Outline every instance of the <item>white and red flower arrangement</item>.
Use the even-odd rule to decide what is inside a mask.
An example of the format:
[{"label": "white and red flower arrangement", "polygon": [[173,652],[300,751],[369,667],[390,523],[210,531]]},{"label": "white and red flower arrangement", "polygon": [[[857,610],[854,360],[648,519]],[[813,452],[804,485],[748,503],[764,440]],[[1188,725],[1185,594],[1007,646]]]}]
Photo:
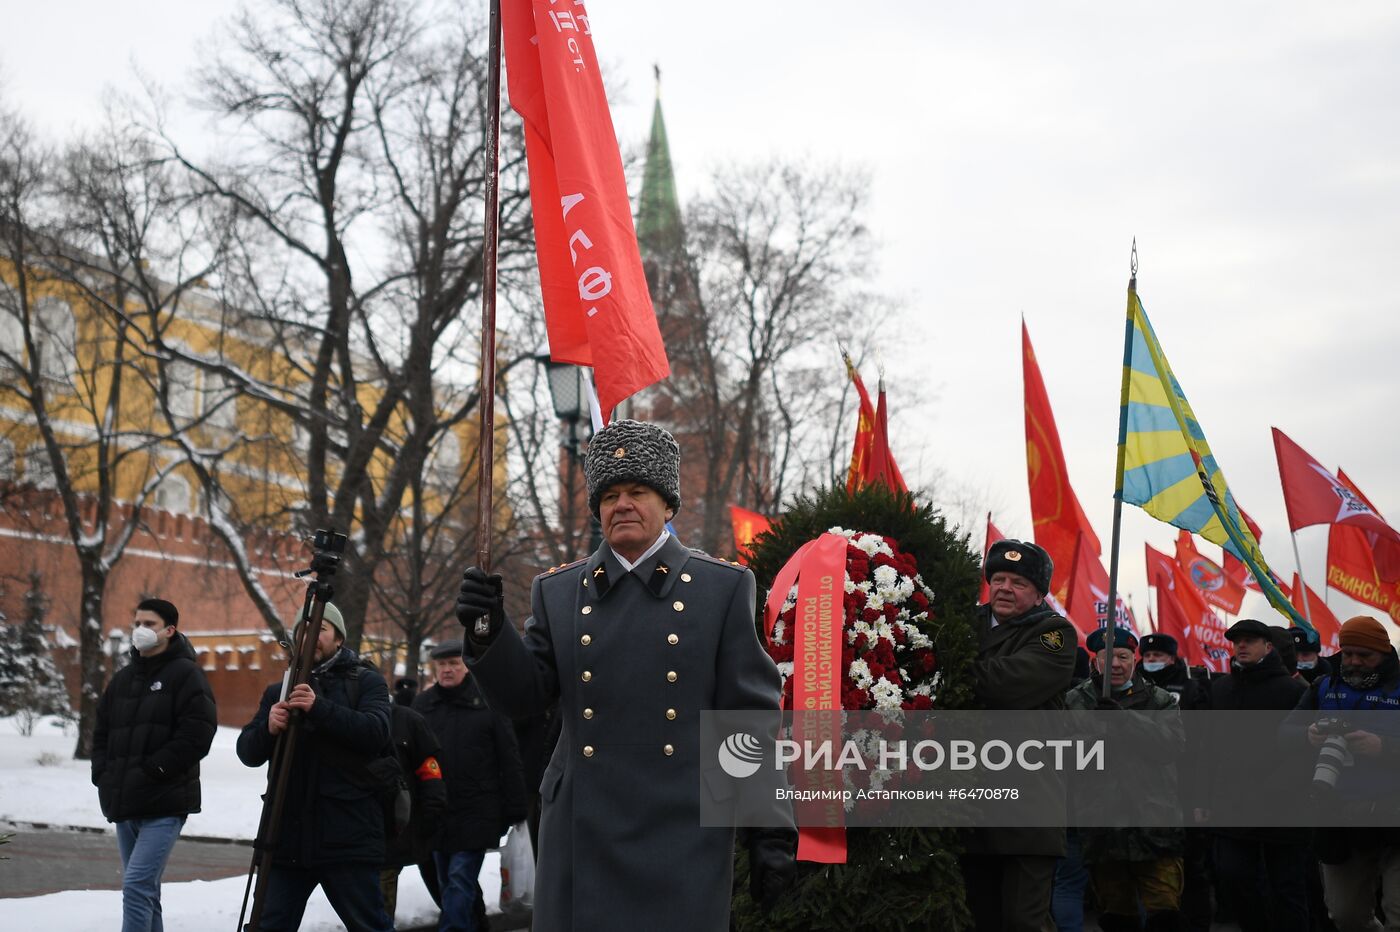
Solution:
[{"label": "white and red flower arrangement", "polygon": [[[901,551],[895,540],[876,534],[833,527],[830,532],[847,538],[844,606],[841,699],[845,710],[924,710],[933,709],[941,676],[931,636],[933,591],[924,583],[912,556]],[[796,615],[797,585],[788,591],[766,647],[783,677],[784,708],[791,708],[793,698],[793,647],[791,634]]]}]

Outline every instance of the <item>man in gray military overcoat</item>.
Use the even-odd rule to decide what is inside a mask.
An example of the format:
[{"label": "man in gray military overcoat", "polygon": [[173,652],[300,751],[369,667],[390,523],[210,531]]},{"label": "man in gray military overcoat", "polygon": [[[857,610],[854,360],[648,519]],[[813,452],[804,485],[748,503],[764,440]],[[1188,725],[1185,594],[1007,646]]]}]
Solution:
[{"label": "man in gray military overcoat", "polygon": [[[467,629],[467,664],[490,705],[514,717],[541,713],[558,699],[563,732],[539,788],[543,804],[534,906],[535,928],[551,932],[624,929],[722,932],[729,927],[734,829],[700,827],[703,771],[719,767],[716,760],[700,757],[699,723],[701,710],[778,710],[780,675],[758,642],[755,626],[755,579],[748,569],[686,549],[665,527],[680,507],[679,446],[669,432],[650,424],[621,419],[597,432],[584,460],[590,509],[601,522],[605,542],[586,560],[549,571],[532,582],[532,614],[521,636],[504,618],[501,580],[474,567],[466,571],[457,603],[457,615]],[[749,840],[753,892],[760,901],[776,896],[792,873],[796,832],[752,831]]]}]

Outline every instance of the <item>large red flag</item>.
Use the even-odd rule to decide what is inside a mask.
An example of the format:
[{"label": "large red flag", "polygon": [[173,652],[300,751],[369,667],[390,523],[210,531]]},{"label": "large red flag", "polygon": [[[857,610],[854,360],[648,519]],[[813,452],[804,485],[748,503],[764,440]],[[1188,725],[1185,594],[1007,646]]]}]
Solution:
[{"label": "large red flag", "polygon": [[1225,627],[1206,602],[1186,571],[1175,559],[1147,545],[1146,549],[1149,583],[1157,589],[1159,630],[1176,638],[1190,665],[1203,665],[1217,672],[1228,670],[1230,652],[1224,635]]},{"label": "large red flag", "polygon": [[863,484],[884,484],[893,491],[907,492],[908,488],[894,459],[889,445],[886,394],[883,377],[879,384],[874,433],[867,475]]},{"label": "large red flag", "polygon": [[1157,610],[1154,622],[1154,631],[1171,636],[1177,641],[1180,655],[1189,666],[1199,665],[1202,661],[1195,641],[1191,637],[1192,622],[1174,592],[1175,580],[1171,557],[1146,544],[1147,576],[1149,584],[1157,590]]},{"label": "large red flag", "polygon": [[[983,555],[983,564],[985,565],[986,557],[992,545],[996,542],[1005,539],[1005,535],[996,528],[992,521],[991,511],[988,513]],[[979,594],[979,604],[987,604],[989,600],[989,587],[984,574]]]},{"label": "large red flag", "polygon": [[667,376],[670,370],[640,258],[620,155],[594,47],[588,14],[581,0],[562,10],[548,0],[502,0],[501,11],[510,101],[524,123],[538,260],[550,351],[555,361],[593,367],[604,421],[622,400]]},{"label": "large red flag", "polygon": [[1244,585],[1228,577],[1221,567],[1197,551],[1191,533],[1185,530],[1179,530],[1176,551],[1177,562],[1185,569],[1190,580],[1208,603],[1219,607],[1229,614],[1238,615],[1246,592]]},{"label": "large red flag", "polygon": [[[1383,610],[1400,624],[1400,582],[1383,582],[1377,568],[1370,535],[1360,529],[1335,523],[1329,529],[1327,560],[1327,584],[1356,600]],[[1337,474],[1339,480],[1350,488],[1370,506],[1370,501],[1340,468]]]},{"label": "large red flag", "polygon": [[853,492],[862,486],[870,468],[875,432],[876,413],[862,379],[847,354],[843,350],[843,359],[858,396],[858,412],[857,426],[847,478],[847,491]]},{"label": "large red flag", "polygon": [[[1067,616],[1084,637],[1104,624],[1108,613],[1108,598],[1109,578],[1099,557],[1092,553],[1086,537],[1081,535],[1075,548],[1068,596],[1065,606]],[[1118,597],[1115,624],[1135,630],[1130,616],[1120,595]]]},{"label": "large red flag", "polygon": [[1024,320],[1022,330],[1026,444],[1029,487],[1035,542],[1048,552],[1055,566],[1050,589],[1060,602],[1067,601],[1075,550],[1080,534],[1084,535],[1093,556],[1097,558],[1101,553],[1100,544],[1070,485],[1066,463],[1048,397]]},{"label": "large red flag", "polygon": [[1274,427],[1273,434],[1285,502],[1291,530],[1318,524],[1347,524],[1375,534],[1384,539],[1400,541],[1400,534],[1383,521],[1369,505],[1349,487],[1342,483],[1281,431]]},{"label": "large red flag", "polygon": [[[1340,632],[1341,623],[1328,607],[1323,599],[1316,594],[1311,588],[1304,585],[1296,572],[1293,577],[1293,586],[1290,601],[1304,617],[1309,619],[1318,634],[1324,653],[1335,653],[1339,648],[1338,640]],[[1305,592],[1307,604],[1304,603]]]},{"label": "large red flag", "polygon": [[772,523],[765,515],[734,505],[730,505],[731,521],[735,547],[738,559],[743,565],[748,565],[750,544],[760,534],[768,531]]}]

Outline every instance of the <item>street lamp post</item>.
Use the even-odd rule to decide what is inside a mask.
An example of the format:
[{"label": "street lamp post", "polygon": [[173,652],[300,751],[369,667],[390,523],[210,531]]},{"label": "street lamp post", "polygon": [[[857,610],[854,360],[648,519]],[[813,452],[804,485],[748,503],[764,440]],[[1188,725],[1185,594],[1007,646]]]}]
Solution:
[{"label": "street lamp post", "polygon": [[[562,445],[571,463],[577,466],[577,473],[570,467],[565,478],[565,493],[572,500],[577,491],[576,477],[583,472],[583,444],[592,437],[592,421],[585,381],[587,373],[583,367],[552,361],[546,347],[535,355],[536,362],[544,367],[555,415],[565,423],[565,439]],[[589,553],[595,551],[602,542],[601,527],[597,519],[590,516]]]}]

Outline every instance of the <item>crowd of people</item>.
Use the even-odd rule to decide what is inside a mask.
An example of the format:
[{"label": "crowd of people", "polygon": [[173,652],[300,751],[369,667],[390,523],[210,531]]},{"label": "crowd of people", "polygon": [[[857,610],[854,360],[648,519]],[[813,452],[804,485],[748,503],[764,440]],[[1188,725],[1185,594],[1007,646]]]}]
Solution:
[{"label": "crowd of people", "polygon": [[[755,630],[756,579],[748,569],[683,547],[667,526],[681,506],[679,448],[669,433],[653,425],[622,419],[597,432],[584,461],[589,503],[605,541],[589,558],[537,576],[523,633],[505,616],[505,581],[474,567],[465,571],[455,610],[464,634],[431,650],[434,684],[420,692],[410,677],[393,686],[345,645],[346,625],[334,604],[326,603],[308,683],[270,685],[237,742],[238,757],[251,768],[270,763],[290,728],[299,726],[281,818],[259,836],[271,854],[259,930],[295,930],[317,885],[350,930],[391,931],[401,868],[416,864],[441,908],[440,930],[484,930],[484,906],[477,880],[485,855],[513,824],[528,822],[537,857],[533,927],[551,932],[667,928],[717,930],[729,928],[736,841],[748,847],[749,893],[761,907],[771,907],[795,881],[797,834],[792,826],[743,831],[701,826],[699,790],[711,765],[700,756],[699,721],[702,710],[778,710],[781,681]],[[1103,929],[1203,929],[1222,916],[1246,929],[1400,929],[1400,828],[1243,828],[1231,823],[1229,793],[1246,794],[1272,773],[1212,775],[1208,761],[1190,776],[1215,785],[1183,826],[1133,828],[1012,827],[971,830],[961,864],[969,908],[977,930],[1079,930],[1089,904]],[[1176,710],[1274,710],[1286,714],[1297,741],[1317,749],[1340,740],[1354,760],[1344,778],[1375,807],[1398,794],[1369,764],[1400,757],[1400,731],[1328,734],[1312,722],[1318,711],[1400,710],[1400,664],[1382,623],[1363,615],[1342,626],[1339,654],[1322,658],[1315,632],[1244,619],[1226,632],[1234,651],[1230,673],[1214,677],[1187,667],[1169,635],[1099,630],[1080,648],[1075,627],[1045,603],[1054,566],[1033,543],[1004,539],[990,549],[982,565],[990,596],[978,609],[974,690],[982,707],[994,710],[1137,710],[1161,713],[1151,740],[1166,761],[1186,740]],[[200,809],[199,766],[216,731],[214,699],[169,601],[148,599],[135,610],[132,661],[113,678],[100,702],[91,771],[105,816],[115,823],[124,872],[123,930],[161,930],[160,876],[187,815]],[[1148,757],[1126,791],[1167,801],[1176,793],[1173,770]]]},{"label": "crowd of people", "polygon": [[[1164,714],[1143,717],[1148,734],[1136,773],[1119,790],[1168,809],[1150,828],[980,829],[962,862],[976,929],[1077,931],[1085,927],[1086,906],[1104,930],[1204,930],[1228,920],[1246,932],[1400,929],[1400,827],[1400,787],[1394,779],[1400,759],[1400,726],[1376,726],[1370,712],[1400,711],[1400,661],[1383,623],[1367,615],[1342,624],[1337,654],[1323,656],[1316,631],[1242,618],[1225,632],[1233,650],[1229,672],[1217,675],[1186,666],[1174,637],[1157,633],[1139,636],[1125,627],[1096,630],[1079,649],[1073,626],[1045,604],[1053,567],[1048,554],[1032,543],[1005,539],[992,546],[983,564],[990,596],[980,615],[976,686],[983,705],[993,709],[1137,710]],[[1279,826],[1240,824],[1250,796],[1293,775],[1280,772],[1275,753],[1187,756],[1192,734],[1175,712],[1274,712],[1263,733],[1214,735],[1215,740],[1318,749],[1332,740],[1342,761],[1336,788],[1352,816],[1318,829],[1283,818]],[[1322,803],[1302,793],[1292,804],[1302,808]],[[1180,801],[1200,803],[1181,814]]]}]

